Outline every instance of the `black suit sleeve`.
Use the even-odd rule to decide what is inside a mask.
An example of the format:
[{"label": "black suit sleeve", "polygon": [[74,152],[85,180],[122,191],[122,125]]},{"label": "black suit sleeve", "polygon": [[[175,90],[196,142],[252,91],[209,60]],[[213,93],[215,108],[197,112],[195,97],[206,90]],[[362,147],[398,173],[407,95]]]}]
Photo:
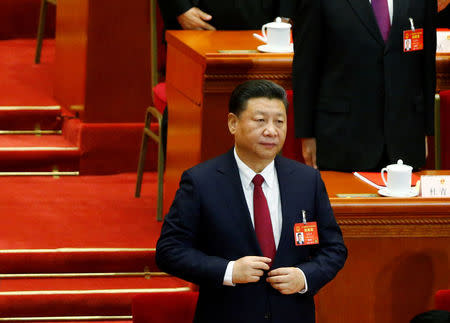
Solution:
[{"label": "black suit sleeve", "polygon": [[220,257],[210,256],[201,251],[202,248],[197,238],[201,229],[200,199],[196,190],[195,182],[188,172],[184,172],[180,182],[180,187],[177,192],[173,203],[169,211],[164,220],[160,237],[157,243],[156,250],[156,263],[160,269],[170,274],[199,285],[203,284],[215,286],[222,286],[227,265],[229,261]]},{"label": "black suit sleeve", "polygon": [[315,207],[317,215],[317,222],[319,237],[319,246],[314,253],[309,262],[302,264],[298,266],[305,274],[308,286],[308,295],[314,295],[326,284],[332,280],[343,266],[347,258],[347,249],[344,243],[341,231],[335,219],[325,187],[318,171],[316,171],[316,178]]},{"label": "black suit sleeve", "polygon": [[158,4],[164,21],[165,29],[179,29],[181,28],[178,23],[176,18],[181,14],[185,12],[194,6],[193,2],[190,0],[158,0]]},{"label": "black suit sleeve", "polygon": [[320,65],[321,59],[321,27],[320,0],[302,0],[298,3],[294,17],[294,28],[293,32],[294,42],[293,77],[294,109],[295,136],[304,138],[315,137],[314,120],[314,116],[317,103],[317,96],[321,69]]},{"label": "black suit sleeve", "polygon": [[447,7],[440,12],[438,13],[437,22],[437,27],[440,28],[450,28],[450,3]]},{"label": "black suit sleeve", "polygon": [[425,78],[424,91],[424,96],[426,113],[425,128],[426,135],[434,135],[434,108],[436,85],[436,29],[437,7],[437,1],[426,1],[427,5],[427,17],[424,28],[424,48],[425,52],[424,59],[424,74]]}]

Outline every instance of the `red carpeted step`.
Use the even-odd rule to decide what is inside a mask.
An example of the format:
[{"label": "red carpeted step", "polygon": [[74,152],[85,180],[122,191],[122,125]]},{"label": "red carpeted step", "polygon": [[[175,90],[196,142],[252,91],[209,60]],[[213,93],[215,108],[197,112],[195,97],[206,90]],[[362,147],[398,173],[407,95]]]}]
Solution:
[{"label": "red carpeted step", "polygon": [[161,229],[161,222],[156,222],[156,173],[145,173],[141,198],[135,198],[136,173],[127,173],[104,176],[39,177],[0,177],[0,186],[2,190],[0,197],[0,250],[23,249],[91,248],[154,248]]},{"label": "red carpeted step", "polygon": [[[92,320],[84,320],[86,319],[81,320],[81,319],[72,321],[68,320],[69,318],[65,317],[64,320],[65,323],[131,323],[133,322],[130,317],[130,320],[107,320],[99,319],[94,321]],[[62,320],[56,321],[52,321],[47,318],[45,321],[47,323],[61,323]],[[36,320],[32,320],[35,322],[39,321],[37,318]]]},{"label": "red carpeted step", "polygon": [[62,125],[61,110],[61,106],[0,106],[0,131],[10,130],[33,130],[37,129],[44,130],[61,130]]},{"label": "red carpeted step", "polygon": [[[41,321],[45,321],[47,323],[61,323],[61,321],[64,321],[64,323],[131,323],[133,322],[130,317],[130,320],[112,320],[112,317],[110,320],[102,319],[93,320],[85,319],[81,319],[79,318],[78,320],[70,321],[70,318],[64,317],[64,320],[54,321],[48,320],[52,318],[45,318],[45,320],[41,319]],[[37,318],[32,321],[36,322],[39,322],[39,318]]]},{"label": "red carpeted step", "polygon": [[[63,249],[31,250],[0,250],[0,274],[21,274],[44,273],[77,273],[132,272],[158,272],[160,271],[155,262],[155,249],[128,249],[120,248],[98,249],[81,248],[77,249],[65,248]],[[0,283],[0,290],[2,286]]]},{"label": "red carpeted step", "polygon": [[13,296],[21,293],[30,295],[35,292],[45,294],[63,294],[69,291],[73,291],[79,293],[87,292],[88,293],[93,293],[93,291],[104,291],[99,293],[106,293],[106,291],[116,291],[121,294],[125,290],[137,290],[159,288],[171,288],[190,287],[189,283],[173,276],[151,276],[148,279],[143,276],[139,277],[126,277],[114,276],[112,277],[98,277],[82,278],[78,277],[64,278],[33,278],[13,279],[15,278],[2,279],[0,287],[0,297],[9,295]]},{"label": "red carpeted step", "polygon": [[67,140],[61,135],[45,135],[41,136],[31,135],[0,135],[0,171],[51,171],[55,166],[61,171],[77,171],[79,167],[80,149]]},{"label": "red carpeted step", "polygon": [[150,279],[140,278],[129,278],[69,279],[32,279],[15,281],[11,280],[3,280],[0,295],[0,318],[11,317],[66,316],[80,316],[131,315],[131,301],[134,296],[140,293],[147,293],[168,291],[174,292],[190,290],[190,284],[174,277],[159,277]]},{"label": "red carpeted step", "polygon": [[34,64],[34,60],[36,40],[30,39],[17,39],[13,40],[0,41],[0,60],[1,64],[0,83],[0,106],[23,106],[46,105],[51,106],[59,104],[53,97],[53,73],[52,68],[55,55],[55,40],[45,40],[42,51],[41,64]]}]

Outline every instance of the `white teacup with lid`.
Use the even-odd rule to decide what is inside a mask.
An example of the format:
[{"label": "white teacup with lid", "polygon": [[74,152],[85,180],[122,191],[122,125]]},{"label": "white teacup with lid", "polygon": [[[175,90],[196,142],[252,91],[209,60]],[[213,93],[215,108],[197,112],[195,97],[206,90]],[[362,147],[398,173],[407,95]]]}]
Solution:
[{"label": "white teacup with lid", "polygon": [[[412,167],[408,165],[404,165],[402,160],[400,158],[396,164],[389,165],[381,170],[381,175],[383,182],[384,182],[389,193],[394,196],[399,196],[408,195],[411,191]],[[387,180],[384,175],[387,172]]]},{"label": "white teacup with lid", "polygon": [[281,18],[277,16],[275,22],[271,22],[263,25],[261,29],[262,36],[258,35],[259,34],[254,34],[255,37],[262,41],[266,43],[268,47],[274,50],[281,50],[286,49],[290,47],[291,33],[291,24],[283,22]]}]

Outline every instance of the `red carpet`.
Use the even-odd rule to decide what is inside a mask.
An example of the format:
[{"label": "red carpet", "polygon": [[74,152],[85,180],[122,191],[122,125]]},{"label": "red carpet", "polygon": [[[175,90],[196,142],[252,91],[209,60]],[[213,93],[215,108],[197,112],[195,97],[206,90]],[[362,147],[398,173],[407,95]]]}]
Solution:
[{"label": "red carpet", "polygon": [[[99,273],[130,273],[159,272],[154,260],[154,249],[162,224],[156,221],[156,173],[144,173],[141,198],[134,198],[136,173],[107,176],[53,177],[0,177],[0,185],[3,189],[0,198],[0,274]],[[104,320],[111,316],[123,316],[125,321],[131,314],[131,300],[136,294],[165,291],[170,287],[172,292],[189,289],[190,284],[174,277],[133,277],[129,276],[60,278],[1,277],[0,292],[0,318],[18,317],[95,316],[105,316]]]},{"label": "red carpet", "polygon": [[129,173],[109,176],[91,176],[54,178],[50,177],[0,177],[0,185],[3,189],[0,198],[0,249],[37,249],[71,247],[122,248],[154,248],[161,224],[156,221],[156,210],[155,206],[156,194],[156,175],[152,173],[145,173],[141,199],[134,197],[136,174]]},{"label": "red carpet", "polygon": [[[71,291],[94,290],[111,289],[133,289],[156,288],[179,288],[181,280],[173,277],[167,277],[155,279],[146,279],[143,277],[125,277],[120,279],[114,278],[59,278],[35,279],[31,285],[29,279],[12,279],[2,281],[2,290],[0,294],[11,291],[31,291],[35,290],[46,291],[56,291],[60,290]],[[186,282],[184,286],[189,286]]]},{"label": "red carpet", "polygon": [[55,51],[54,40],[48,39],[44,40],[41,59],[41,64],[34,64],[35,40],[21,39],[0,41],[0,60],[1,64],[0,83],[0,106],[37,106],[50,106],[59,104],[53,98],[52,63],[54,60]]},{"label": "red carpet", "polygon": [[[6,322],[20,320],[54,322],[63,320],[67,322],[75,321],[75,317],[82,317],[84,322],[113,322],[131,323],[131,300],[136,294],[161,292],[171,288],[173,293],[188,289],[188,283],[173,277],[161,276],[142,277],[142,273],[159,272],[154,260],[154,248],[162,224],[156,221],[156,174],[145,173],[141,198],[134,198],[137,161],[143,124],[81,124],[79,120],[63,120],[60,115],[71,116],[65,108],[45,110],[36,107],[60,105],[53,97],[53,62],[55,58],[55,40],[44,40],[41,62],[38,66],[33,63],[36,43],[35,39],[13,39],[35,37],[40,0],[0,0],[0,130],[62,130],[64,135],[0,135],[0,171],[49,170],[56,164],[60,170],[79,170],[83,173],[107,173],[128,171],[132,173],[109,176],[54,177],[0,177],[1,192],[0,201],[0,320]],[[55,7],[49,6],[46,37],[54,35]],[[149,149],[149,169],[154,169],[155,147],[153,143]],[[92,273],[97,275],[123,273],[112,277],[92,277]],[[77,278],[66,278],[57,276],[76,273]],[[53,277],[35,277],[40,274],[53,275]],[[73,148],[66,152],[60,148]],[[46,147],[56,148],[49,152]],[[87,272],[91,276],[81,276]],[[33,108],[17,109],[26,106]]]},{"label": "red carpet", "polygon": [[[2,73],[0,73],[0,130],[33,130],[38,123],[41,130],[49,129],[54,130],[62,129],[63,136],[67,141],[67,145],[79,147],[79,151],[75,154],[55,152],[46,156],[35,152],[23,152],[0,157],[0,171],[50,171],[56,164],[59,170],[70,171],[78,171],[82,174],[108,174],[124,172],[131,172],[137,169],[138,159],[143,127],[143,123],[83,123],[78,120],[70,120],[58,118],[60,113],[67,117],[73,114],[63,107],[59,110],[51,111],[16,111],[6,110],[1,106],[54,106],[58,104],[53,97],[53,85],[52,70],[55,53],[55,40],[44,40],[42,63],[38,65],[33,63],[36,40],[9,40],[0,42],[0,58],[2,62]],[[22,137],[16,139],[12,137],[0,138],[0,147],[15,146],[13,142],[26,141],[25,147],[34,145],[33,141],[37,141],[36,146],[50,147],[55,140],[46,135],[38,139]],[[151,141],[149,145],[146,171],[152,171],[156,169],[156,144]],[[143,112],[142,121],[145,121]]]}]

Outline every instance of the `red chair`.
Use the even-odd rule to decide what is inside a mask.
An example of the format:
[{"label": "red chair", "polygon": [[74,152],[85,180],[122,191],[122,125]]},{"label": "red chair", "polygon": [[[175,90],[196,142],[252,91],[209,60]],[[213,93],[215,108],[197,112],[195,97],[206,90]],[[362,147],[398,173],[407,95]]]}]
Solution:
[{"label": "red chair", "polygon": [[441,310],[450,311],[450,289],[446,290],[439,290],[435,295],[435,306],[437,310]]},{"label": "red chair", "polygon": [[[151,64],[153,100],[154,107],[149,107],[146,112],[145,121],[139,159],[135,192],[135,197],[140,197],[142,183],[145,166],[145,161],[147,153],[148,139],[150,138],[155,141],[158,145],[157,171],[158,175],[157,212],[157,221],[162,221],[163,205],[163,182],[165,147],[163,134],[166,129],[167,115],[163,116],[166,111],[167,104],[166,91],[166,85],[164,82],[158,83],[159,77],[160,64],[165,60],[158,61],[158,56],[165,55],[161,46],[162,42],[162,21],[160,13],[157,7],[156,0],[151,0],[151,45],[152,51]],[[151,127],[154,118],[158,124],[158,133],[154,132]]]},{"label": "red chair", "polygon": [[183,292],[164,292],[140,294],[134,297],[132,301],[132,311],[133,323],[192,323],[194,317],[196,305],[198,297],[198,292],[188,291]]}]

